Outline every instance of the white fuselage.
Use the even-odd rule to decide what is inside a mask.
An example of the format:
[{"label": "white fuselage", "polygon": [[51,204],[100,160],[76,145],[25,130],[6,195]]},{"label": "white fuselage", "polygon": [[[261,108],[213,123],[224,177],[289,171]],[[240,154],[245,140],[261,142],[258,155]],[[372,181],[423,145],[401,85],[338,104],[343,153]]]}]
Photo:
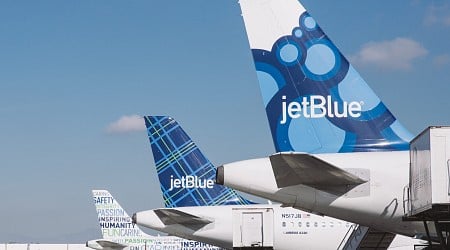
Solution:
[{"label": "white fuselage", "polygon": [[[422,222],[403,222],[404,208],[404,188],[409,184],[409,151],[390,152],[339,153],[333,154],[318,154],[314,156],[345,170],[351,168],[353,172],[362,171],[368,173],[368,182],[357,187],[343,195],[337,196],[303,185],[298,185],[282,188],[278,188],[270,160],[266,158],[242,161],[223,165],[224,179],[224,185],[255,195],[280,202],[285,205],[294,207],[367,226],[380,230],[409,236],[420,235],[425,235],[425,230]],[[434,227],[430,227],[430,231],[434,234]],[[257,177],[253,173],[258,173]]]},{"label": "white fuselage", "polygon": [[282,250],[293,249],[336,249],[354,224],[332,218],[311,214],[297,209],[280,207],[280,205],[270,204],[261,204],[259,205],[241,205],[219,206],[191,207],[181,207],[172,209],[210,220],[212,222],[199,229],[195,230],[178,224],[169,225],[165,225],[155,213],[151,210],[136,213],[136,224],[185,238],[204,242],[229,249],[233,248],[233,226],[236,222],[233,217],[233,210],[239,209],[243,209],[247,211],[260,209],[268,209],[273,210],[273,243],[274,249]]}]

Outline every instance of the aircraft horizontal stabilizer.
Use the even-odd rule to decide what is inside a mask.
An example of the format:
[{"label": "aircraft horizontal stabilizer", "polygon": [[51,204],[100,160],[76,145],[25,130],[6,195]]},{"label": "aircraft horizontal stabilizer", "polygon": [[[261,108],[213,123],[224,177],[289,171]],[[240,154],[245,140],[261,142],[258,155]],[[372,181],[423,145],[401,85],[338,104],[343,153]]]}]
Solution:
[{"label": "aircraft horizontal stabilizer", "polygon": [[214,221],[204,218],[200,217],[190,214],[174,209],[155,209],[154,212],[165,225],[171,225],[178,224],[190,228],[194,230],[197,230],[203,227],[208,224],[212,223]]},{"label": "aircraft horizontal stabilizer", "polygon": [[96,240],[96,243],[100,245],[102,247],[108,249],[123,249],[129,246],[122,244],[106,240],[98,239],[100,240]]},{"label": "aircraft horizontal stabilizer", "polygon": [[360,178],[359,177],[318,158],[312,155],[301,153],[279,153],[270,156],[270,160],[278,187],[281,188],[300,184],[302,185],[309,186],[336,195],[341,195],[347,192],[353,188],[368,181]]}]

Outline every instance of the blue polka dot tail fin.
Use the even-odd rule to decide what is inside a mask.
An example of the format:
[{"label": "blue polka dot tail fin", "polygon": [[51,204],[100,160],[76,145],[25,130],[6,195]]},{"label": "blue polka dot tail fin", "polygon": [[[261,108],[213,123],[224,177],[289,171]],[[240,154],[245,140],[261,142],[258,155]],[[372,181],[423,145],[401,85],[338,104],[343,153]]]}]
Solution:
[{"label": "blue polka dot tail fin", "polygon": [[294,151],[312,153],[328,153],[408,150],[412,136],[397,120],[322,30],[316,21],[297,0],[240,0],[241,9],[256,69],[258,79],[273,139],[277,152]]},{"label": "blue polka dot tail fin", "polygon": [[205,206],[224,205],[235,205],[254,204],[241,196],[233,189],[223,186],[215,184],[215,177],[216,169],[212,163],[207,159],[196,145],[177,122],[173,118],[166,116],[146,116],[144,118],[159,179],[163,196],[165,207]]}]

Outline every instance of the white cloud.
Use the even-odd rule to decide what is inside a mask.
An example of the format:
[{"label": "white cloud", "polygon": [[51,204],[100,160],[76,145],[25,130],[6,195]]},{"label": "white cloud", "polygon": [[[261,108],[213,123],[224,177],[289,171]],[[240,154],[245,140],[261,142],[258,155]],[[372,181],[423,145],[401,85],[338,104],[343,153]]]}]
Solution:
[{"label": "white cloud", "polygon": [[140,131],[145,131],[145,126],[144,121],[142,117],[138,115],[130,115],[126,116],[126,115],[121,117],[117,120],[109,124],[106,128],[106,132],[111,133],[126,133]]},{"label": "white cloud", "polygon": [[423,23],[428,26],[435,25],[443,25],[447,27],[450,27],[450,5],[448,4],[444,4],[437,6],[439,5],[432,4],[427,8],[424,19]]},{"label": "white cloud", "polygon": [[428,52],[424,47],[414,40],[406,38],[396,38],[389,41],[371,42],[364,44],[359,52],[355,55],[351,57],[352,63],[363,65],[373,65],[383,69],[398,70],[408,70],[412,68],[412,64],[415,59],[422,57],[428,54]]}]

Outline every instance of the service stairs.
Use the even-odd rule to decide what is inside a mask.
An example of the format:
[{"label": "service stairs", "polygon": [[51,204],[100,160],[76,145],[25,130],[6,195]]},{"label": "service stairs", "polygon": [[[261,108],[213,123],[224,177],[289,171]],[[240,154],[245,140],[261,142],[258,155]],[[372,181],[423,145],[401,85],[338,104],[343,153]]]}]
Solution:
[{"label": "service stairs", "polygon": [[372,228],[367,227],[354,224],[349,230],[337,250],[346,250],[367,249],[378,250],[387,249],[393,240],[394,240],[395,234],[379,231]]}]

